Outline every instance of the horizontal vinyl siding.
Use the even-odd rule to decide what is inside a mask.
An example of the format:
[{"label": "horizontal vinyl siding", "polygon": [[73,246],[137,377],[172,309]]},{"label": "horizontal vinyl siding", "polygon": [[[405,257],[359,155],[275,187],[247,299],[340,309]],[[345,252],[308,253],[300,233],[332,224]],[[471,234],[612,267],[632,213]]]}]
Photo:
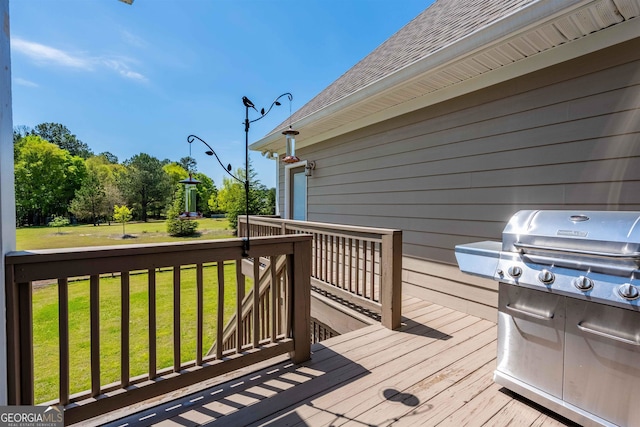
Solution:
[{"label": "horizontal vinyl siding", "polygon": [[308,182],[308,220],[403,229],[404,279],[406,291],[458,309],[491,318],[497,305],[496,283],[472,278],[457,271],[453,247],[457,244],[483,240],[500,240],[502,229],[512,214],[521,209],[640,210],[640,40],[630,42],[437,105],[299,150],[300,158],[315,161],[317,166]]}]

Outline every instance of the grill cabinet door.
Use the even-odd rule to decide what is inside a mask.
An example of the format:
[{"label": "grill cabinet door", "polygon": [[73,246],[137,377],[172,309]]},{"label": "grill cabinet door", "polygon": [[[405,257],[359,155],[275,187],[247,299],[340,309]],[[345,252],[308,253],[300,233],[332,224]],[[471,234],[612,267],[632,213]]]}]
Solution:
[{"label": "grill cabinet door", "polygon": [[638,399],[640,395],[640,312],[574,299],[567,298],[566,350],[564,390],[564,400],[619,426],[640,426],[640,405]]},{"label": "grill cabinet door", "polygon": [[558,295],[499,282],[498,352],[497,357],[497,370],[558,398],[562,398],[563,358],[564,344],[565,298]]}]

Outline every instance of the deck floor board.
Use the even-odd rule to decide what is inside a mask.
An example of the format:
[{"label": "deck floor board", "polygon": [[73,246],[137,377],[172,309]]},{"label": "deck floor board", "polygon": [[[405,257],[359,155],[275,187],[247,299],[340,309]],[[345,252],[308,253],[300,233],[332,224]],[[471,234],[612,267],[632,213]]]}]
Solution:
[{"label": "deck floor board", "polygon": [[294,365],[288,361],[281,361],[271,366],[264,365],[255,372],[245,371],[242,376],[181,398],[156,409],[150,409],[109,424],[113,426],[129,425],[144,426],[312,426],[502,426],[506,425],[540,427],[574,426],[575,425],[502,388],[493,382],[492,375],[495,368],[497,327],[494,323],[412,297],[404,297],[403,325],[398,331],[390,331],[377,324],[312,345],[312,359],[300,365]]}]

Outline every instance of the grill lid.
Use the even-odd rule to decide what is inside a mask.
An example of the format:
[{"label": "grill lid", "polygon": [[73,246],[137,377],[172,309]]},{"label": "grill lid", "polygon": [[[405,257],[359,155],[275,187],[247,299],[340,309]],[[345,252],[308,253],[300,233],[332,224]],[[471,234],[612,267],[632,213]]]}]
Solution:
[{"label": "grill lid", "polygon": [[515,214],[503,230],[502,251],[519,252],[536,262],[547,264],[562,264],[561,260],[572,260],[571,265],[577,262],[583,266],[590,264],[596,266],[603,263],[635,269],[640,265],[640,212],[610,211],[579,211],[557,210],[553,211],[539,210],[525,210]]}]

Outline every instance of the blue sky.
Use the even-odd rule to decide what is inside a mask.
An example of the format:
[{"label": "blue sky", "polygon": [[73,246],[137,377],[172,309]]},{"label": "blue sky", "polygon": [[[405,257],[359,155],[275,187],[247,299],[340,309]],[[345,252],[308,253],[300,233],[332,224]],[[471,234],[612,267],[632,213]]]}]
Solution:
[{"label": "blue sky", "polygon": [[[431,0],[135,0],[131,6],[116,0],[10,0],[13,113],[14,125],[34,126],[45,121],[63,123],[96,153],[110,151],[122,161],[142,152],[163,159],[177,160],[189,154],[188,134],[196,134],[213,146],[225,164],[230,162],[235,169],[244,166],[244,109],[241,96],[249,97],[258,108],[267,108],[279,94],[292,92],[294,112],[428,6]],[[250,128],[249,144],[257,140],[289,117],[289,103],[285,102]],[[204,145],[194,142],[191,154],[198,162],[198,169],[213,178],[217,186],[221,186],[224,172],[213,159],[203,155]],[[259,179],[268,186],[275,186],[275,165],[254,151],[251,155]],[[258,118],[254,111],[250,119]]]}]

